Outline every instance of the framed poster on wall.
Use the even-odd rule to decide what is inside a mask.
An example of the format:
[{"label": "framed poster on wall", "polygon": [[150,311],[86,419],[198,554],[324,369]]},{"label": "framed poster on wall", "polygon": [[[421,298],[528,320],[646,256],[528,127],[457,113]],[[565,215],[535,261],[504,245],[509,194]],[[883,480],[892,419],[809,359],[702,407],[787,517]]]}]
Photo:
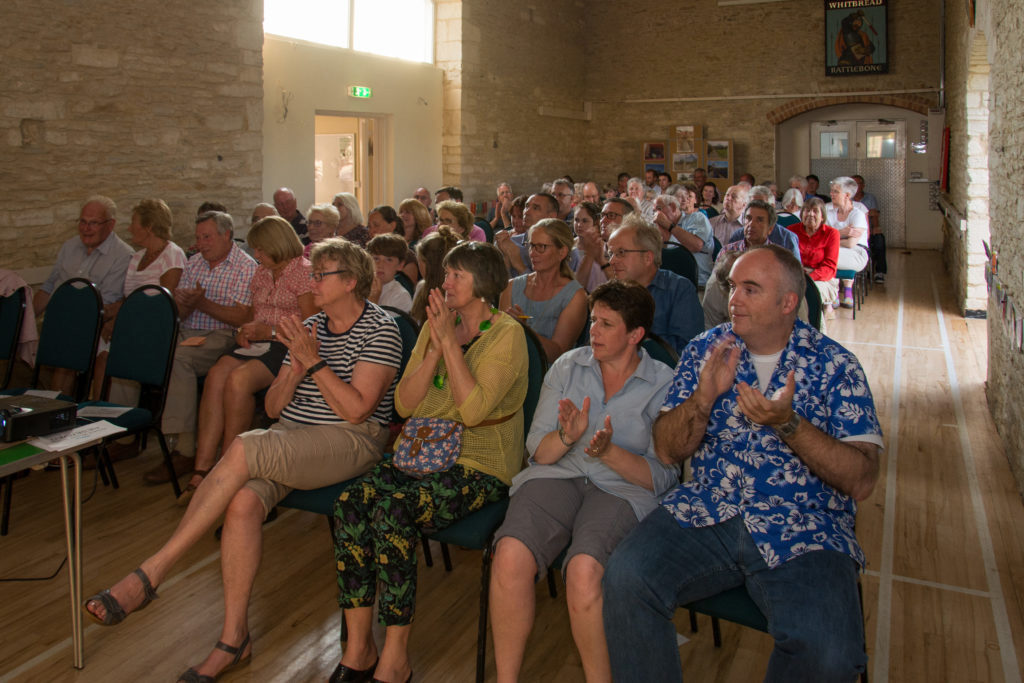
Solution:
[{"label": "framed poster on wall", "polygon": [[732,140],[707,140],[705,144],[706,154],[706,171],[709,180],[713,181],[721,190],[731,184],[734,172],[733,165]]},{"label": "framed poster on wall", "polygon": [[887,73],[889,61],[887,39],[887,0],[825,0],[825,58],[826,76],[840,76]]}]

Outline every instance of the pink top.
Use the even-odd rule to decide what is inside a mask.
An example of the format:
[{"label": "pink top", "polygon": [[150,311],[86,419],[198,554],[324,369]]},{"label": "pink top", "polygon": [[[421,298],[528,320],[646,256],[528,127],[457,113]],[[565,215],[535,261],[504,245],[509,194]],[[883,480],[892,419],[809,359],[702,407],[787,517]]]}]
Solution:
[{"label": "pink top", "polygon": [[165,247],[155,260],[145,270],[138,270],[139,266],[145,254],[145,249],[140,249],[132,254],[125,276],[124,294],[125,298],[133,291],[142,285],[151,284],[159,285],[161,276],[170,269],[184,269],[186,262],[184,251],[175,242],[168,241]]},{"label": "pink top", "polygon": [[305,257],[296,257],[289,262],[275,282],[270,269],[260,266],[251,280],[252,302],[254,309],[254,320],[273,326],[277,325],[281,319],[290,316],[301,316],[298,297],[311,291],[310,263]]}]

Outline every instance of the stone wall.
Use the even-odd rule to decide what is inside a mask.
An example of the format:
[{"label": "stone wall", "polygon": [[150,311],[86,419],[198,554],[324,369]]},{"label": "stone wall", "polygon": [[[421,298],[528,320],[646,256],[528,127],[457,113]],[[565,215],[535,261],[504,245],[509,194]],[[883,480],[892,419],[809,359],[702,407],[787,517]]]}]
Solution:
[{"label": "stone wall", "polygon": [[190,244],[195,208],[206,199],[222,201],[238,216],[247,216],[252,204],[259,201],[262,164],[262,1],[248,0],[161,2],[156,0],[73,2],[57,0],[5,0],[0,10],[6,30],[0,37],[0,223],[0,267],[18,269],[51,264],[61,242],[77,232],[74,223],[83,198],[95,193],[107,194],[120,205],[118,232],[125,238],[132,205],[144,197],[162,197],[175,215],[175,237],[184,244]]},{"label": "stone wall", "polygon": [[444,183],[462,187],[468,201],[492,201],[498,181],[510,182],[515,192],[536,190],[540,184],[567,173],[577,177],[586,173],[584,138],[588,131],[584,117],[585,4],[580,0],[556,0],[532,4],[478,0],[464,1],[438,0],[437,62],[445,71]]},{"label": "stone wall", "polygon": [[[989,170],[992,244],[999,250],[999,272],[1018,303],[1024,302],[1024,229],[1024,200],[1020,188],[1024,172],[1024,72],[1020,68],[1020,56],[1024,49],[1024,6],[1016,0],[994,0],[990,3],[992,34],[988,37],[995,51],[991,61],[991,94]],[[993,418],[1002,436],[1019,484],[1024,488],[1024,354],[1011,350],[1001,318],[995,307],[989,304],[989,336],[988,397]]]},{"label": "stone wall", "polygon": [[[504,179],[531,187],[564,173],[608,183],[621,171],[640,173],[642,142],[668,139],[671,126],[688,123],[703,125],[707,137],[734,139],[735,167],[762,179],[775,176],[774,111],[793,100],[822,99],[848,92],[901,91],[934,107],[939,80],[939,23],[941,0],[907,0],[889,3],[890,74],[832,78],[824,77],[824,15],[821,0],[723,7],[696,0],[682,0],[669,6],[660,0],[634,0],[624,3],[595,0],[559,0],[537,4],[501,3],[489,0],[438,0],[438,65],[445,69],[445,180],[463,186],[469,200],[491,200],[495,182]],[[557,115],[538,115],[541,106]]]}]

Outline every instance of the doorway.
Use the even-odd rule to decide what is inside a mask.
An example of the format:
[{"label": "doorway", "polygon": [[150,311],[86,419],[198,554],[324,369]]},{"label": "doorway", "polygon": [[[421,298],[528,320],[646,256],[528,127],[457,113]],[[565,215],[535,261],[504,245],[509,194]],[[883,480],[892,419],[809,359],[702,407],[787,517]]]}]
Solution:
[{"label": "doorway", "polygon": [[386,148],[388,116],[359,116],[318,112],[315,116],[314,195],[316,203],[330,203],[338,192],[347,192],[355,195],[364,215],[373,207],[387,202],[390,158]]},{"label": "doorway", "polygon": [[841,120],[813,121],[810,126],[810,171],[821,179],[822,189],[818,193],[827,194],[829,180],[841,176],[861,175],[865,181],[865,191],[875,195],[880,205],[879,225],[889,247],[905,247],[907,242],[906,235],[906,120],[877,118],[873,120]]}]

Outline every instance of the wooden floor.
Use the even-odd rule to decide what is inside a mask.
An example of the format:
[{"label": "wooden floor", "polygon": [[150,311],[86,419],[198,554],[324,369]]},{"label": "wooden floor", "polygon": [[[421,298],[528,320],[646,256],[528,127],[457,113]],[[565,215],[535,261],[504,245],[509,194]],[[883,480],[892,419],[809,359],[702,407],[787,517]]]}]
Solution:
[{"label": "wooden floor", "polygon": [[[871,681],[1019,681],[1024,652],[1024,510],[985,403],[986,322],[959,318],[937,252],[901,253],[892,251],[888,284],[874,287],[855,324],[844,310],[828,333],[857,354],[867,370],[887,442],[879,487],[860,509],[858,532],[870,563],[863,584]],[[0,582],[0,681],[168,681],[203,658],[218,637],[222,611],[218,547],[211,534],[182,561],[176,574],[160,588],[161,599],[117,628],[86,626],[86,669],[76,672],[71,667],[66,569],[49,581]],[[331,548],[324,518],[288,510],[266,527],[264,559],[249,614],[255,654],[251,665],[226,681],[325,681],[340,656]],[[86,595],[111,584],[160,544],[180,516],[168,487],[141,487],[141,473],[158,461],[152,448],[145,456],[118,465],[123,487],[115,491],[100,485],[83,508]],[[453,573],[421,565],[418,609],[411,647],[417,681],[473,681],[480,553],[455,550]],[[0,577],[42,576],[54,572],[64,555],[57,474],[37,472],[16,482],[11,534],[0,539]],[[681,652],[687,681],[749,681],[761,678],[772,644],[768,636],[723,623],[724,648],[713,648],[709,622],[702,617],[700,632],[693,635],[680,614]],[[582,672],[571,639],[563,598],[551,599],[542,584],[537,590],[538,613],[522,677],[524,681],[582,681]],[[85,490],[92,489],[93,474],[88,471]],[[489,650],[488,671],[493,680],[493,660]]]}]

